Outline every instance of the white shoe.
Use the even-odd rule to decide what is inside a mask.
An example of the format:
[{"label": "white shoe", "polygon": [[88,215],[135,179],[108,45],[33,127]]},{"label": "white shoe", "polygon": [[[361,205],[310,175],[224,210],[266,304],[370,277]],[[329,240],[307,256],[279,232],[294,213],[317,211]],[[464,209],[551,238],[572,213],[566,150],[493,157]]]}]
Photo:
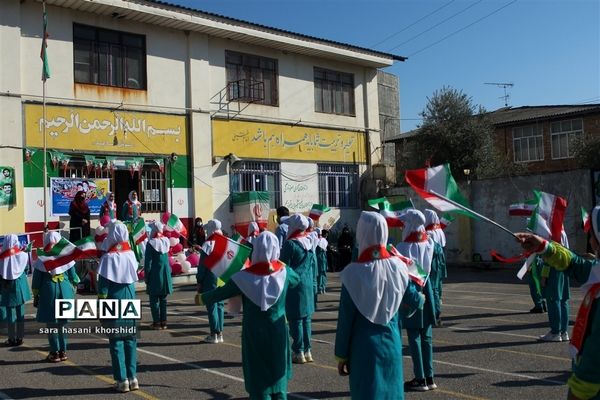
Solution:
[{"label": "white shoe", "polygon": [[559,335],[561,336],[561,340],[564,341],[568,342],[570,339],[568,332],[563,332]]},{"label": "white shoe", "polygon": [[205,343],[215,344],[219,343],[217,334],[210,334],[205,337],[204,340]]},{"label": "white shoe", "polygon": [[303,364],[307,362],[303,353],[294,353],[292,357],[292,362],[296,364]]},{"label": "white shoe", "polygon": [[129,380],[129,386],[131,391],[139,390],[139,383],[137,378],[132,378],[134,379]]},{"label": "white shoe", "polygon": [[115,384],[115,390],[121,393],[125,393],[130,391],[130,387],[129,382],[127,379],[123,381],[117,381]]},{"label": "white shoe", "polygon": [[561,334],[560,333],[556,333],[548,332],[547,334],[539,337],[540,342],[541,341],[550,342],[561,342],[562,340]]},{"label": "white shoe", "polygon": [[222,343],[224,342],[223,335],[221,332],[217,337],[218,343]]},{"label": "white shoe", "polygon": [[306,362],[309,363],[314,361],[311,353],[310,350],[304,353],[304,357]]}]

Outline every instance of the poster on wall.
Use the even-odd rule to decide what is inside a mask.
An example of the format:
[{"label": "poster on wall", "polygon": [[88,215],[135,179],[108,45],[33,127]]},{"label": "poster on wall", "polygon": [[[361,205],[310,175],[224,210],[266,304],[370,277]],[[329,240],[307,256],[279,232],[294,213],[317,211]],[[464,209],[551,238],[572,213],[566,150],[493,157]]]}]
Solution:
[{"label": "poster on wall", "polygon": [[0,178],[0,207],[9,207],[15,205],[15,194],[14,171],[13,167],[0,166],[1,171]]},{"label": "poster on wall", "polygon": [[91,215],[98,215],[102,204],[106,201],[106,196],[109,191],[109,179],[63,178],[51,178],[51,190],[52,208],[51,212],[53,216],[64,216],[68,215],[70,205],[75,196],[78,191],[84,191],[86,199]]}]

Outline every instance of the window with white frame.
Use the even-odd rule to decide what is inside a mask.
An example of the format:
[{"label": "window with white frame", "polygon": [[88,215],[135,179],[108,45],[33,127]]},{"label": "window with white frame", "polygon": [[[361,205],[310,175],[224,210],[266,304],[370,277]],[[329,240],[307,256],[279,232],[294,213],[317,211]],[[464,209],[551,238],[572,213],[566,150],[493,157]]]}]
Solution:
[{"label": "window with white frame", "polygon": [[576,140],[582,136],[583,132],[583,126],[582,119],[571,119],[573,120],[559,121],[551,123],[551,137],[552,159],[572,158],[574,155],[574,150],[573,146]]},{"label": "window with white frame", "polygon": [[530,126],[516,127],[512,131],[513,137],[513,146],[514,162],[522,162],[539,161],[544,159],[543,144],[543,129],[541,125],[528,125]]},{"label": "window with white frame", "polygon": [[314,70],[314,85],[315,111],[326,113],[355,116],[354,90],[354,78],[353,74],[333,71],[315,67]]},{"label": "window with white frame", "polygon": [[230,193],[252,191],[267,191],[270,195],[270,208],[278,208],[281,204],[281,188],[280,164],[276,162],[240,161],[231,167],[230,180]]},{"label": "window with white frame", "polygon": [[330,207],[345,208],[358,208],[358,165],[332,164],[318,164],[319,195],[319,203]]}]

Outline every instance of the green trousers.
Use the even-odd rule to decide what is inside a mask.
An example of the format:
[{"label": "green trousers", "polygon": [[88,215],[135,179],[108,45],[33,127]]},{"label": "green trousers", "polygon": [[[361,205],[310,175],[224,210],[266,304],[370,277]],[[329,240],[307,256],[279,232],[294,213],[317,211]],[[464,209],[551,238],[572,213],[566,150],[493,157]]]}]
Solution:
[{"label": "green trousers", "polygon": [[311,317],[305,317],[303,318],[289,321],[289,331],[292,338],[292,349],[294,353],[303,353],[307,352],[311,350]]},{"label": "green trousers", "polygon": [[126,379],[132,379],[137,377],[137,340],[135,336],[115,339],[109,339],[109,345],[112,363],[113,376],[116,381],[123,381]]},{"label": "green trousers", "polygon": [[162,296],[150,295],[149,298],[152,317],[154,323],[165,322],[167,321],[167,304],[166,295]]},{"label": "green trousers", "polygon": [[21,339],[24,337],[24,330],[25,308],[23,304],[18,306],[10,307],[6,307],[6,320],[8,328],[8,338],[12,340]]},{"label": "green trousers", "polygon": [[427,324],[427,327],[420,329],[406,329],[408,338],[408,342],[411,353],[411,357],[413,362],[413,367],[415,378],[420,379],[429,378],[433,378],[434,374],[433,369],[433,357],[432,334],[432,326]]},{"label": "green trousers", "polygon": [[62,329],[66,324],[47,323],[47,327],[50,329],[56,329],[59,331],[56,333],[48,333],[48,340],[51,353],[52,352],[67,351],[67,337],[66,333],[64,333]]},{"label": "green trousers", "polygon": [[210,333],[214,334],[223,332],[224,320],[224,302],[217,302],[215,303],[207,303],[206,306],[208,314]]}]

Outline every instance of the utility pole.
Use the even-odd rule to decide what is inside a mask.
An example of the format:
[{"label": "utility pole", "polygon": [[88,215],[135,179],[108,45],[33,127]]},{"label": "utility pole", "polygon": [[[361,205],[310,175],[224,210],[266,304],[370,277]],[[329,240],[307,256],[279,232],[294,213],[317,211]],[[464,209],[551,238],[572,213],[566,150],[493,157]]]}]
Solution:
[{"label": "utility pole", "polygon": [[507,88],[512,87],[515,85],[512,83],[483,83],[487,85],[492,85],[503,88],[504,90],[504,96],[499,97],[500,99],[504,99],[504,106],[508,108],[508,101],[510,97],[510,93],[507,93]]}]

